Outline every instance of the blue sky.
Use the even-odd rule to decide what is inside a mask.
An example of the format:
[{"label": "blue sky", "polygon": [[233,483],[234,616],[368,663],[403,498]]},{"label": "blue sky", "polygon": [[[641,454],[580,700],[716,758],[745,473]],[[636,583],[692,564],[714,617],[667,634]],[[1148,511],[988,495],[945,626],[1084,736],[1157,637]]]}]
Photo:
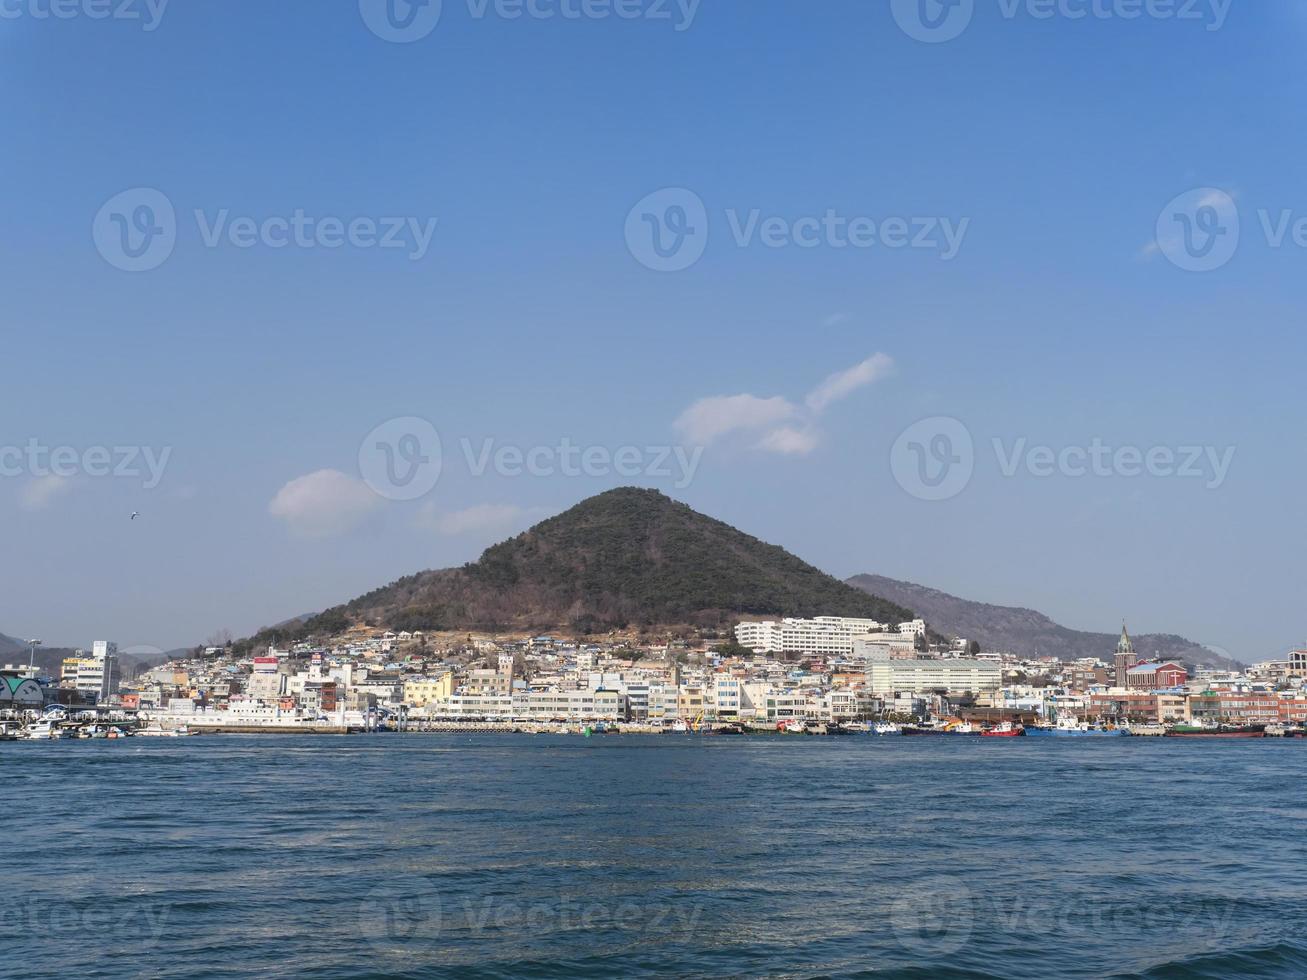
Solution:
[{"label": "blue sky", "polygon": [[[634,17],[524,16],[449,0],[426,37],[394,44],[369,29],[358,3],[167,3],[157,21],[91,18],[85,0],[65,19],[45,18],[46,0],[21,0],[0,20],[4,193],[0,197],[7,362],[2,446],[72,447],[79,459],[65,478],[21,461],[0,478],[9,559],[0,571],[0,630],[84,646],[97,637],[170,649],[227,627],[235,634],[344,600],[405,573],[472,560],[486,544],[597,491],[632,482],[654,486],[842,576],[873,571],[989,601],[1033,606],[1076,628],[1174,631],[1254,660],[1307,640],[1297,556],[1307,444],[1300,426],[1305,247],[1269,241],[1259,215],[1307,217],[1301,173],[1306,14],[1290,0],[1244,3],[1193,5],[1194,18],[1126,17],[1130,0],[1098,0],[1100,16],[1070,17],[1082,4],[977,0],[959,37],[933,44],[909,36],[890,3],[704,2],[693,10],[627,0]],[[374,428],[409,416],[429,420],[443,447],[438,483],[420,499],[394,499],[359,449]],[[1237,251],[1216,268],[1186,272],[1157,228],[1174,199],[1224,193],[1242,224]],[[966,485],[943,500],[922,499],[905,476],[936,441],[899,437],[914,424],[955,418],[975,445]],[[510,458],[474,472],[489,439],[490,449],[583,446],[608,459],[629,445],[637,476],[516,473]],[[155,268],[126,272],[112,237],[135,220],[140,188],[161,194],[175,212],[175,241]],[[1127,459],[1099,475],[1065,464],[1036,477],[1025,452],[1084,448],[1174,451],[1177,463],[1135,477]],[[648,246],[625,232],[673,220],[668,204],[689,201],[700,257],[675,273],[647,268]],[[850,246],[818,230],[811,248],[785,238],[799,221],[832,215],[889,233],[899,218],[926,247]],[[93,476],[85,454],[94,446],[170,450],[162,476]],[[374,222],[339,248],[291,243],[276,222],[239,248],[243,231],[300,213],[331,240],[331,223]],[[703,448],[689,481],[656,465],[659,447]],[[1176,475],[1191,445],[1228,466]],[[964,231],[951,258],[932,245],[944,223]],[[393,217],[400,248],[377,247]],[[425,251],[411,230],[436,223]]]}]

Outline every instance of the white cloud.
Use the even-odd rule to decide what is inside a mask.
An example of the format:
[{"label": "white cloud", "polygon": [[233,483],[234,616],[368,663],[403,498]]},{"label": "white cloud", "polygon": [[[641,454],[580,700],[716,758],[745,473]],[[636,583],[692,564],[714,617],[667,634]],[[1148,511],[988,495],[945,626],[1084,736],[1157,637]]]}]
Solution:
[{"label": "white cloud", "polygon": [[877,353],[849,369],[831,374],[808,395],[806,402],[809,409],[816,414],[820,414],[831,404],[849,395],[858,389],[874,383],[887,376],[893,368],[893,359],[883,353]]},{"label": "white cloud", "polygon": [[18,504],[24,511],[42,511],[55,502],[55,498],[72,490],[73,482],[66,477],[57,477],[50,473],[50,476],[38,477],[23,487],[18,497]]},{"label": "white cloud", "polygon": [[821,434],[814,423],[831,405],[858,390],[884,378],[893,370],[894,362],[888,355],[877,353],[848,369],[829,375],[806,398],[802,408],[782,396],[764,398],[749,394],[707,397],[695,402],[675,420],[674,426],[687,442],[702,446],[731,433],[764,431],[753,447],[757,450],[785,455],[805,455],[813,451],[821,442]]},{"label": "white cloud", "polygon": [[754,430],[774,425],[792,418],[799,413],[797,407],[782,397],[761,398],[748,394],[730,396],[715,396],[702,399],[694,403],[679,416],[673,425],[690,443],[705,445],[732,432]]},{"label": "white cloud", "polygon": [[475,533],[506,532],[521,524],[533,511],[512,504],[480,504],[461,510],[443,514],[438,513],[433,502],[427,502],[420,511],[418,521],[420,526],[426,527],[445,535],[457,535]]},{"label": "white cloud", "polygon": [[36,511],[45,509],[53,502],[55,498],[71,489],[73,483],[70,479],[54,475],[48,475],[30,480],[20,492],[19,501],[21,508],[28,511]]},{"label": "white cloud", "polygon": [[820,440],[818,434],[812,430],[802,430],[787,426],[776,429],[766,434],[757,445],[759,449],[784,455],[806,455],[816,448]]},{"label": "white cloud", "polygon": [[321,537],[342,533],[354,527],[379,505],[382,500],[361,480],[334,469],[323,469],[290,481],[280,489],[269,505],[269,513],[285,521],[294,533],[308,537]]}]

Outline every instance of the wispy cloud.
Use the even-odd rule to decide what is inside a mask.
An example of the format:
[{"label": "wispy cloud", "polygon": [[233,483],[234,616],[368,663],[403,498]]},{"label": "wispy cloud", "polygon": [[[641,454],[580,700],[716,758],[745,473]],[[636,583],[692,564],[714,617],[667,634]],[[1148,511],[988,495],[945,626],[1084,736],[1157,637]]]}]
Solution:
[{"label": "wispy cloud", "polygon": [[540,509],[526,508],[510,504],[479,504],[460,510],[441,514],[432,501],[421,507],[418,518],[419,526],[433,530],[440,534],[452,536],[470,534],[502,533],[514,530],[540,514]]},{"label": "wispy cloud", "polygon": [[811,429],[803,430],[788,426],[769,431],[757,444],[757,448],[782,455],[805,455],[813,451],[820,442],[819,434]]},{"label": "wispy cloud", "polygon": [[697,401],[684,411],[674,423],[677,430],[690,442],[705,445],[733,432],[752,431],[779,423],[795,417],[799,409],[783,397],[760,398],[749,394],[731,396],[712,396]]},{"label": "wispy cloud", "polygon": [[849,369],[831,374],[812,392],[808,395],[806,402],[809,409],[816,414],[822,413],[832,403],[846,397],[861,388],[879,381],[890,373],[893,367],[893,360],[885,354],[877,353]]},{"label": "wispy cloud", "polygon": [[705,446],[719,439],[738,433],[762,433],[753,444],[757,450],[784,455],[807,455],[820,444],[821,434],[815,423],[831,405],[849,396],[858,390],[879,381],[891,373],[895,362],[888,355],[877,353],[850,368],[831,374],[806,396],[802,406],[782,396],[762,397],[750,394],[706,397],[693,403],[674,421],[674,426],[683,439],[693,444]]},{"label": "wispy cloud", "polygon": [[22,509],[28,511],[37,511],[47,509],[55,499],[70,490],[73,484],[70,479],[54,475],[48,475],[33,479],[24,485],[19,495],[19,504]]},{"label": "wispy cloud", "polygon": [[269,505],[269,512],[286,523],[295,534],[306,537],[325,537],[346,532],[356,526],[381,503],[381,499],[361,480],[337,470],[323,469],[292,480],[281,488]]}]

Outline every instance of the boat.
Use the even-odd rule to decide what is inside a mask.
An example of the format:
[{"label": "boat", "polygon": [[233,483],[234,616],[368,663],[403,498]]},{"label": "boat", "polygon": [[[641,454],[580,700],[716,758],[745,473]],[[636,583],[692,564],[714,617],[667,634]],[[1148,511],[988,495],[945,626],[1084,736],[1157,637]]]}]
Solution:
[{"label": "boat", "polygon": [[782,720],[777,724],[777,731],[784,734],[805,734],[807,731],[807,723],[802,719],[791,718]]},{"label": "boat", "polygon": [[1055,725],[1034,726],[1025,728],[1025,736],[1030,737],[1123,737],[1130,735],[1129,729],[1109,726],[1101,723],[1091,724],[1086,721],[1081,721],[1072,716],[1068,715],[1058,719]]},{"label": "boat", "polygon": [[1175,725],[1167,733],[1167,737],[1247,738],[1262,738],[1266,736],[1265,726],[1198,725]]},{"label": "boat", "polygon": [[742,735],[746,733],[744,726],[737,723],[726,723],[703,728],[701,734],[712,736],[721,735]]},{"label": "boat", "polygon": [[903,726],[890,722],[882,721],[874,723],[871,729],[871,734],[879,736],[903,735]]},{"label": "boat", "polygon": [[191,731],[185,724],[176,728],[170,729],[166,729],[159,726],[153,726],[140,729],[135,732],[135,736],[156,737],[184,737],[194,735],[199,733]]},{"label": "boat", "polygon": [[1005,721],[993,728],[981,732],[983,737],[1016,737],[1024,735],[1024,728],[1019,725],[1014,726],[1010,721]]},{"label": "boat", "polygon": [[65,739],[70,737],[70,732],[60,727],[58,722],[50,719],[43,719],[28,726],[21,737],[27,740],[40,740]]}]

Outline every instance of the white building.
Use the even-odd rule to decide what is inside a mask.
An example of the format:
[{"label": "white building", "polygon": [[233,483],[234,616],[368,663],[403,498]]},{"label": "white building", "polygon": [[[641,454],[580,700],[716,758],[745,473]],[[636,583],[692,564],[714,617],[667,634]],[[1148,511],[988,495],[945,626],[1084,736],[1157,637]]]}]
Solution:
[{"label": "white building", "polygon": [[738,644],[754,651],[793,657],[812,655],[826,656],[852,653],[855,639],[883,629],[882,625],[874,620],[826,616],[813,619],[786,618],[781,621],[741,622],[735,629]]},{"label": "white building", "polygon": [[119,693],[121,677],[117,643],[98,640],[93,643],[91,658],[78,661],[75,676],[75,687],[80,694],[91,697],[99,702]]},{"label": "white building", "polygon": [[917,619],[909,622],[901,623],[898,628],[898,632],[903,635],[920,636],[924,636],[926,632],[926,625],[924,620]]}]

